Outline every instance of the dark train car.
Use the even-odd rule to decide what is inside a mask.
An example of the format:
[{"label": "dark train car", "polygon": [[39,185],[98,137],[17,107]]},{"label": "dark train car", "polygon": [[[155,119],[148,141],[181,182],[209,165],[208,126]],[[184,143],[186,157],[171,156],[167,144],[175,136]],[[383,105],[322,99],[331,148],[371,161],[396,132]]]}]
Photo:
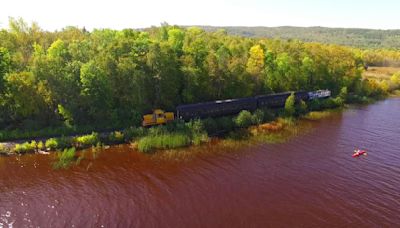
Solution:
[{"label": "dark train car", "polygon": [[238,99],[222,100],[202,103],[183,105],[181,105],[176,108],[177,113],[177,118],[185,120],[188,120],[196,118],[203,118],[223,116],[236,114],[243,110],[254,111],[257,107],[257,102],[255,98],[241,98],[243,99]]},{"label": "dark train car", "polygon": [[[279,108],[284,107],[285,103],[287,99],[291,94],[291,92],[286,92],[282,93],[279,93],[267,95],[264,95],[256,96],[258,108]],[[308,92],[300,91],[299,92],[295,92],[295,98],[296,102],[299,102],[300,100],[307,101],[309,98]]]},{"label": "dark train car", "polygon": [[277,108],[284,107],[286,99],[292,94],[289,92],[285,92],[283,93],[279,93],[267,95],[264,95],[256,96],[257,104],[258,108]]},{"label": "dark train car", "polygon": [[300,100],[307,101],[309,100],[309,93],[305,91],[298,91],[300,92],[296,92],[295,95],[296,98],[296,102],[299,102]]}]

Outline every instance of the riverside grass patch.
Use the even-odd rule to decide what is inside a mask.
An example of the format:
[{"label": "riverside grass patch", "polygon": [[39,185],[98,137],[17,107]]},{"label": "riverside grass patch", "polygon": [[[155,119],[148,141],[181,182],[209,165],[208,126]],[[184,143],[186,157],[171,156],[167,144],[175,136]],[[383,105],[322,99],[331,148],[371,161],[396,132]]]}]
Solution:
[{"label": "riverside grass patch", "polygon": [[182,134],[164,134],[160,135],[153,135],[144,137],[138,141],[138,147],[139,151],[144,152],[150,152],[156,149],[173,149],[182,147],[190,145],[191,140],[189,136]]},{"label": "riverside grass patch", "polygon": [[70,148],[68,149],[64,149],[64,151],[60,152],[57,153],[57,159],[53,164],[53,168],[56,169],[66,169],[70,167],[76,159],[75,160],[76,154],[76,149],[74,148]]}]

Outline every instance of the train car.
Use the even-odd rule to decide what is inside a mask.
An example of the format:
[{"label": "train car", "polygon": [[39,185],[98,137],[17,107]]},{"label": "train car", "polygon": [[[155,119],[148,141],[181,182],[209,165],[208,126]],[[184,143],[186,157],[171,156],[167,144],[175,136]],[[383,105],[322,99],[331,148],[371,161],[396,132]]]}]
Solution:
[{"label": "train car", "polygon": [[257,100],[252,97],[250,98],[233,99],[225,100],[221,100],[209,102],[193,104],[183,105],[178,106],[176,109],[177,118],[179,119],[188,120],[196,118],[201,118],[216,117],[236,114],[243,110],[253,111],[257,109]]},{"label": "train car", "polygon": [[308,92],[309,98],[311,100],[318,99],[322,99],[329,98],[331,95],[331,91],[329,90],[316,90],[318,91],[314,91]]},{"label": "train car", "polygon": [[289,92],[285,92],[283,93],[279,93],[267,95],[262,95],[256,96],[257,103],[257,107],[260,108],[277,108],[284,107],[286,99],[292,94]]},{"label": "train car", "polygon": [[296,102],[299,102],[300,100],[307,101],[309,100],[309,93],[305,91],[298,91],[300,92],[295,92],[295,96]]},{"label": "train car", "polygon": [[[284,107],[285,103],[287,99],[291,94],[291,92],[286,92],[282,93],[278,93],[276,94],[264,95],[256,96],[258,109],[259,108],[279,108]],[[298,91],[300,92],[295,92],[295,99],[297,103],[301,100],[305,101],[309,100],[309,96],[308,92],[302,91]]]}]

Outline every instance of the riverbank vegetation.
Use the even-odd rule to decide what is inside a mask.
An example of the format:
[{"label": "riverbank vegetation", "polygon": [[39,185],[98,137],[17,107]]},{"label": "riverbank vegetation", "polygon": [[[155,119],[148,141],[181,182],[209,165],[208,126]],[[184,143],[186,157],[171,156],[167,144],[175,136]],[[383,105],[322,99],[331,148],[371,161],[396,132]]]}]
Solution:
[{"label": "riverbank vegetation", "polygon": [[[36,138],[36,146],[31,142],[17,146],[19,153],[46,150],[62,150],[70,147],[85,148],[101,143],[110,144],[137,141],[138,147],[145,151],[161,148],[168,148],[201,143],[211,136],[263,123],[279,116],[299,116],[308,111],[317,111],[353,102],[368,102],[374,98],[384,97],[390,92],[400,88],[399,75],[383,79],[361,77],[366,65],[382,65],[398,61],[396,51],[364,50],[334,45],[301,42],[297,40],[261,39],[230,36],[224,31],[206,32],[196,27],[186,28],[167,25],[141,30],[126,29],[122,30],[96,29],[90,32],[84,29],[72,27],[53,32],[44,31],[35,23],[29,25],[21,19],[10,19],[8,29],[0,30],[0,141]],[[189,125],[197,122],[180,123],[148,129],[141,128],[141,115],[155,107],[173,111],[177,105],[222,99],[245,97],[287,91],[327,89],[331,90],[335,99],[296,104],[296,110],[288,109],[278,111],[259,110],[254,113],[242,112],[238,116],[201,120],[201,130]],[[108,132],[102,134],[90,132]],[[287,106],[292,107],[292,101]]]}]

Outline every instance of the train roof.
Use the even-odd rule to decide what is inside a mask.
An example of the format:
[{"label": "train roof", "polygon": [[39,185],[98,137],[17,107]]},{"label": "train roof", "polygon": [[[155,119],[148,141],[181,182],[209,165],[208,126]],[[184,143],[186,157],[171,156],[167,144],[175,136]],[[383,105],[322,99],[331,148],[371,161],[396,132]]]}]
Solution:
[{"label": "train roof", "polygon": [[291,94],[291,92],[283,92],[279,93],[275,93],[269,94],[259,95],[255,97],[258,98],[261,97],[259,98],[273,96],[286,95]]},{"label": "train roof", "polygon": [[179,109],[185,108],[189,108],[200,107],[212,105],[216,104],[229,103],[235,102],[248,101],[255,101],[255,98],[253,97],[249,97],[247,98],[242,98],[232,99],[220,100],[205,102],[192,104],[180,105],[176,107],[177,111]]},{"label": "train roof", "polygon": [[260,98],[269,97],[276,96],[285,95],[289,95],[293,92],[296,94],[303,93],[308,93],[305,91],[293,91],[291,92],[292,91],[288,92],[284,92],[276,93],[261,95],[256,96],[256,98]]}]

